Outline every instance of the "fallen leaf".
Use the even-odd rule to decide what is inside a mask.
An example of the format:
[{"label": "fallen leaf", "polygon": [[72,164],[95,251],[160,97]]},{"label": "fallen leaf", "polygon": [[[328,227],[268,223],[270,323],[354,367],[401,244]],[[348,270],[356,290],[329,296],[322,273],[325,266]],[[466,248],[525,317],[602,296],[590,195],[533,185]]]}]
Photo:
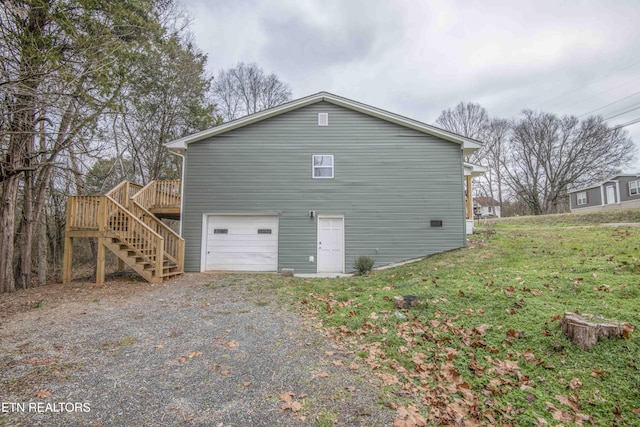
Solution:
[{"label": "fallen leaf", "polygon": [[359,365],[355,363],[351,363],[349,366],[349,369],[352,370],[358,370],[360,369],[360,365]]},{"label": "fallen leaf", "polygon": [[603,375],[603,371],[601,370],[596,369],[592,369],[591,376],[595,378],[599,378]]},{"label": "fallen leaf", "polygon": [[220,370],[220,375],[225,376],[227,376],[229,374],[229,370],[222,370],[221,372]]},{"label": "fallen leaf", "polygon": [[227,344],[228,347],[231,348],[235,348],[239,346],[239,343],[238,343],[234,341],[229,341]]},{"label": "fallen leaf", "polygon": [[508,337],[519,338],[523,337],[524,333],[524,331],[517,331],[513,329],[509,329],[505,332]]},{"label": "fallen leaf", "polygon": [[567,406],[573,409],[575,411],[579,411],[580,407],[577,403],[573,402],[569,397],[561,395],[556,395],[555,398],[557,400],[562,404]]},{"label": "fallen leaf", "polygon": [[331,362],[336,366],[343,366],[344,364],[342,360],[335,360]]},{"label": "fallen leaf", "polygon": [[327,377],[330,375],[327,372],[323,371],[319,373],[318,372],[317,376],[322,378]]},{"label": "fallen leaf", "polygon": [[527,362],[536,364],[540,364],[544,362],[536,357],[531,349],[528,349],[523,352],[523,356]]},{"label": "fallen leaf", "polygon": [[336,353],[332,351],[325,351],[325,355],[330,356],[332,356]]},{"label": "fallen leaf", "polygon": [[49,391],[44,389],[40,389],[35,395],[36,397],[41,398],[47,398],[52,396],[52,393]]},{"label": "fallen leaf", "polygon": [[409,407],[399,406],[397,410],[398,414],[394,420],[393,427],[422,427],[427,425],[425,419],[419,412],[415,406],[410,405]]},{"label": "fallen leaf", "polygon": [[344,388],[346,389],[346,390],[350,392],[355,392],[356,388],[353,386],[348,386]]},{"label": "fallen leaf", "polygon": [[569,389],[570,387],[573,391],[574,390],[582,386],[582,382],[577,378],[573,378],[569,383]]},{"label": "fallen leaf", "polygon": [[392,374],[381,373],[379,374],[378,374],[382,380],[384,385],[391,385],[400,384],[400,382],[396,376]]},{"label": "fallen leaf", "polygon": [[492,325],[486,324],[482,324],[472,329],[472,332],[474,332],[482,336],[486,335],[486,331],[492,328]]},{"label": "fallen leaf", "polygon": [[194,352],[189,353],[187,357],[190,359],[197,357],[203,354],[201,353],[203,352],[196,351],[192,351]]},{"label": "fallen leaf", "polygon": [[293,412],[298,412],[302,408],[302,404],[301,403],[297,401],[293,401],[293,393],[288,392],[286,393],[285,393],[280,396],[280,400],[284,401],[284,402],[281,406],[281,410],[285,411],[288,409],[292,411]]},{"label": "fallen leaf", "polygon": [[279,396],[279,400],[286,402],[290,402],[293,400],[294,394],[291,392],[285,392]]}]

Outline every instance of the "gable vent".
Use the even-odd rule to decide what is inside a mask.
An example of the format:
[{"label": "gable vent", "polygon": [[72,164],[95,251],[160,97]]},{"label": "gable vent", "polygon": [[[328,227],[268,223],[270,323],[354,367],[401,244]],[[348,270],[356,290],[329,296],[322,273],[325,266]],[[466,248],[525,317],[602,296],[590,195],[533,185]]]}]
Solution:
[{"label": "gable vent", "polygon": [[318,113],[318,126],[328,126],[328,113]]}]

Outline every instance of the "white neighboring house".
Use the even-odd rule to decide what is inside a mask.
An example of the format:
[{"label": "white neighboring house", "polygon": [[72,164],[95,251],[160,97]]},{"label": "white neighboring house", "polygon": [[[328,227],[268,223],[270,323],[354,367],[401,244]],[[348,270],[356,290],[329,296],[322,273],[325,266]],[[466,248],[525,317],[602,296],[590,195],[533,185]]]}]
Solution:
[{"label": "white neighboring house", "polygon": [[474,216],[484,218],[489,217],[501,217],[501,211],[500,207],[499,202],[494,199],[490,197],[473,197],[473,204]]}]

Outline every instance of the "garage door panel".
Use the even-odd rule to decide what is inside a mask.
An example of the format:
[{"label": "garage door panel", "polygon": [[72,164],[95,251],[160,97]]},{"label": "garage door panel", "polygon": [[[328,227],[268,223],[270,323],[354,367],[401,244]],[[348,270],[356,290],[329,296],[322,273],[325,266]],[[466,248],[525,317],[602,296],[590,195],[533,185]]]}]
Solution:
[{"label": "garage door panel", "polygon": [[210,270],[243,271],[277,271],[278,237],[278,216],[226,215],[213,215],[208,217],[207,228],[206,258],[205,269]]}]

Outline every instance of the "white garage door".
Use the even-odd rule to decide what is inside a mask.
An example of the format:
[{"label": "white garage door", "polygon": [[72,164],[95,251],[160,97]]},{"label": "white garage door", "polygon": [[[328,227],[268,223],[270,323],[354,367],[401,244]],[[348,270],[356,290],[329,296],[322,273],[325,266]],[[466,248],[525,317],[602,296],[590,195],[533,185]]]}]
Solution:
[{"label": "white garage door", "polygon": [[206,260],[205,264],[206,270],[249,271],[277,271],[278,237],[278,216],[218,215],[210,215],[207,222]]}]

